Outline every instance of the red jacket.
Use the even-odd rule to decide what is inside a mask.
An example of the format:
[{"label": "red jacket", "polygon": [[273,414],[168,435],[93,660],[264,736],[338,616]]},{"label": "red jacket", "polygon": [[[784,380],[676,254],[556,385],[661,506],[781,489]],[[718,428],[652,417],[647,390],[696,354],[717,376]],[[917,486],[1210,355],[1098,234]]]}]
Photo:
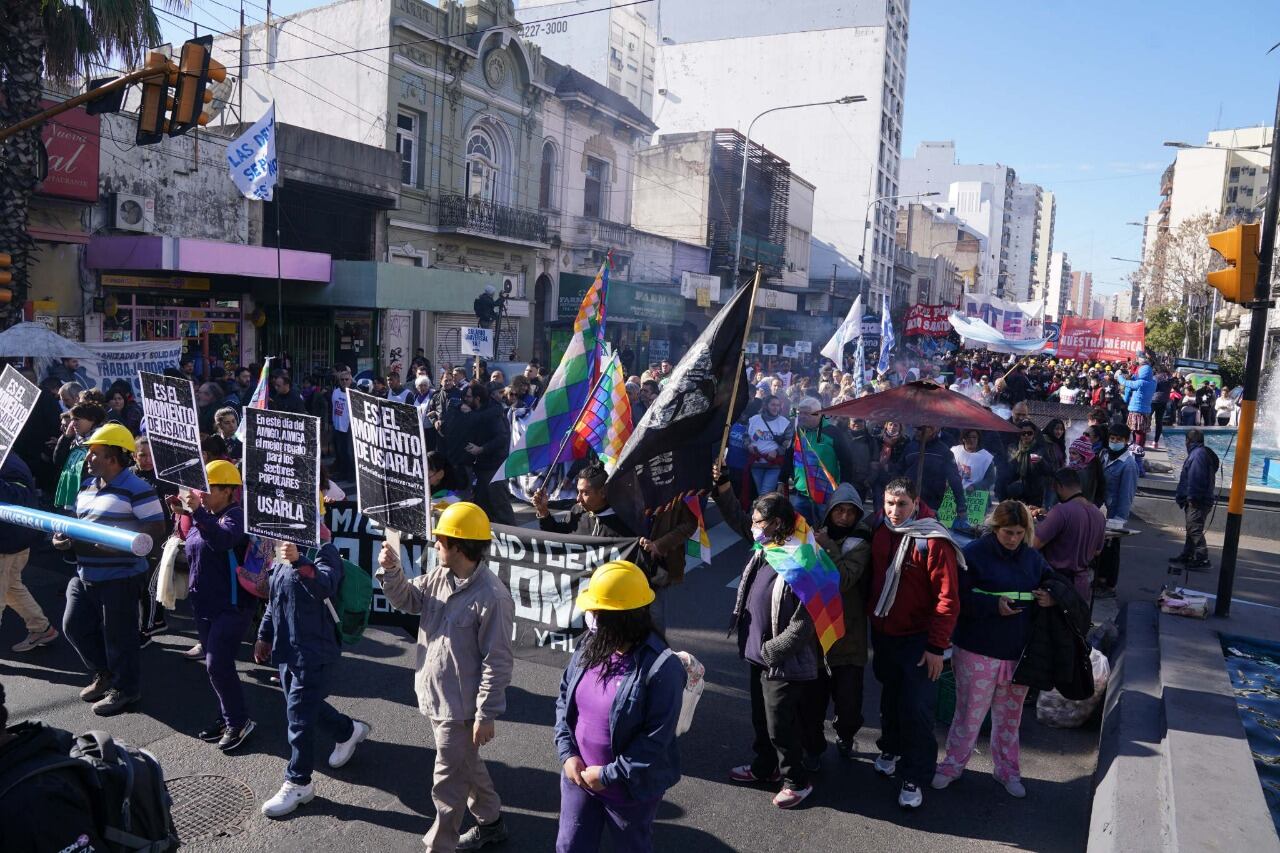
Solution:
[{"label": "red jacket", "polygon": [[[937,539],[920,539],[910,550],[904,564],[893,606],[886,617],[869,616],[873,631],[893,636],[902,636],[927,633],[927,650],[939,655],[951,645],[951,636],[959,615],[958,570],[954,547],[948,541]],[[871,593],[867,600],[868,614],[872,614],[884,588],[887,572],[903,535],[894,532],[879,518],[871,540]],[[935,513],[922,503],[917,517],[934,517]]]}]

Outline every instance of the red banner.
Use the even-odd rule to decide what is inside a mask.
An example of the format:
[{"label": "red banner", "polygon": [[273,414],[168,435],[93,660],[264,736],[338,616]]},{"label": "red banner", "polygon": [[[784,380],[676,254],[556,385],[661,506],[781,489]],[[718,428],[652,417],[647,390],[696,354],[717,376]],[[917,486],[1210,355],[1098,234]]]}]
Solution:
[{"label": "red banner", "polygon": [[[44,124],[41,133],[48,155],[49,170],[46,179],[36,189],[37,194],[92,202],[98,200],[100,125],[100,117],[88,115],[82,106],[60,115]],[[41,100],[41,110],[54,106],[54,102]]]},{"label": "red banner", "polygon": [[948,319],[954,308],[949,305],[925,305],[917,304],[910,308],[905,317],[904,336],[946,337],[951,332],[951,326]]},{"label": "red banner", "polygon": [[1057,343],[1057,354],[1059,358],[1102,360],[1127,360],[1133,358],[1145,348],[1145,325],[1141,323],[1128,323],[1065,317],[1062,321],[1060,334]]}]

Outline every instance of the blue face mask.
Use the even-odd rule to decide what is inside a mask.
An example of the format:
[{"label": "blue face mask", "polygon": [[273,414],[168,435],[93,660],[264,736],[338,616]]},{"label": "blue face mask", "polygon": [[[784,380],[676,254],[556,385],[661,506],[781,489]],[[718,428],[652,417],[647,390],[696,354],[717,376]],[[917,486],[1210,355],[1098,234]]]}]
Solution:
[{"label": "blue face mask", "polygon": [[1125,450],[1127,446],[1127,444],[1123,442],[1110,442],[1108,446],[1109,446],[1110,450],[1116,453],[1119,453]]}]

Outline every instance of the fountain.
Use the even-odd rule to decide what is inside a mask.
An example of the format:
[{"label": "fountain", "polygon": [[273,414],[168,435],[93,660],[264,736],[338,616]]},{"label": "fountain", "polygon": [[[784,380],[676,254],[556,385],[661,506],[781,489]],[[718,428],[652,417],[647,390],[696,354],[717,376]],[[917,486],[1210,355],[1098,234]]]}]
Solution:
[{"label": "fountain", "polygon": [[[1280,489],[1280,368],[1272,367],[1270,375],[1264,376],[1257,411],[1247,482],[1250,488],[1262,488]],[[1202,427],[1206,446],[1217,454],[1222,463],[1218,478],[1224,486],[1230,483],[1234,463],[1237,427]],[[1163,430],[1170,461],[1176,473],[1185,459],[1185,442],[1182,437],[1188,428],[1170,427]]]}]

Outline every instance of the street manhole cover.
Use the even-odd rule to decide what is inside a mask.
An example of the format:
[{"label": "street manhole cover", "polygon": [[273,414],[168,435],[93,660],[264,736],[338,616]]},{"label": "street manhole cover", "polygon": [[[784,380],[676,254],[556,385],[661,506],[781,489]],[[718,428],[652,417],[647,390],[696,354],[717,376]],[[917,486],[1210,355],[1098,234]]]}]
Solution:
[{"label": "street manhole cover", "polygon": [[238,833],[252,812],[254,800],[252,790],[236,779],[218,775],[207,774],[167,779],[166,786],[172,799],[171,813],[177,835],[184,844],[206,838]]}]

